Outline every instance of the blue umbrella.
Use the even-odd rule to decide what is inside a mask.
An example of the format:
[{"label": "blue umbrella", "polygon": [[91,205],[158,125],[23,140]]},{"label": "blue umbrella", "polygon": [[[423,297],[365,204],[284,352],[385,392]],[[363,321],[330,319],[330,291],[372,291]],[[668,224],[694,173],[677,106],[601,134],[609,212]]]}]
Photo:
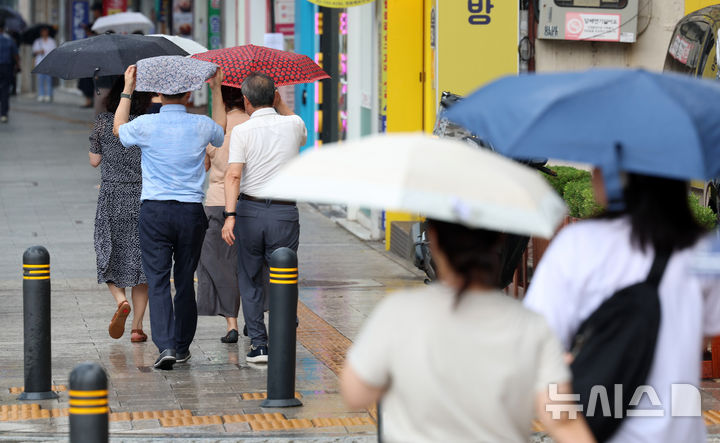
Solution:
[{"label": "blue umbrella", "polygon": [[602,168],[608,195],[616,208],[622,195],[619,172],[625,171],[678,179],[708,179],[720,176],[720,87],[713,82],[674,74],[661,74],[638,70],[593,70],[585,72],[525,75],[502,78],[480,89],[448,110],[445,115],[451,121],[458,123],[490,143],[499,153],[516,158],[546,157],[593,164]]}]

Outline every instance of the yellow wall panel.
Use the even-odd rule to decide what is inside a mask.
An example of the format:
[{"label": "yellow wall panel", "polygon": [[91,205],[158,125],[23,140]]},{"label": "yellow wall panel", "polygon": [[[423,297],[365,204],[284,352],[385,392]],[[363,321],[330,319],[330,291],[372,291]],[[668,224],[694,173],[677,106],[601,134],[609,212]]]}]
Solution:
[{"label": "yellow wall panel", "polygon": [[[519,8],[518,2],[505,0],[492,2],[476,1],[436,1],[437,25],[437,46],[438,92],[449,91],[457,94],[466,95],[481,86],[502,76],[518,73],[518,42]],[[488,4],[493,6],[487,11]]]},{"label": "yellow wall panel", "polygon": [[704,7],[713,5],[720,4],[720,0],[685,0],[685,13],[686,15],[697,10],[704,8]]}]

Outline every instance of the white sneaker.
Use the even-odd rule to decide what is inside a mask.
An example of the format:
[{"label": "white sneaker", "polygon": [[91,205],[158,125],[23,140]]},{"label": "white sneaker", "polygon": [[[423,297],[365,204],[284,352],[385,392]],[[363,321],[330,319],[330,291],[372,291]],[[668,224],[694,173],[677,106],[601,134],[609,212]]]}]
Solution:
[{"label": "white sneaker", "polygon": [[8,121],[8,117],[6,116],[0,116],[0,123],[7,123]]},{"label": "white sneaker", "polygon": [[52,101],[52,97],[50,96],[45,96],[45,100],[43,100],[47,103],[53,102]]},{"label": "white sneaker", "polygon": [[37,98],[37,102],[43,102],[44,100],[44,96],[38,96]]}]

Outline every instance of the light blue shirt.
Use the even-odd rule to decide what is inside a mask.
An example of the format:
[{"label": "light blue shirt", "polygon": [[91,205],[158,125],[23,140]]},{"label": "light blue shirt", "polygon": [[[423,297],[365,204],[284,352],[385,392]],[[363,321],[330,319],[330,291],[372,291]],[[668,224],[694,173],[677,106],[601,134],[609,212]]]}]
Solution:
[{"label": "light blue shirt", "polygon": [[138,146],[141,150],[142,162],[142,187],[141,200],[175,200],[183,202],[202,202],[204,196],[203,187],[205,176],[204,160],[207,144],[222,147],[224,140],[224,130],[207,116],[186,113],[185,105],[171,104],[162,106],[158,114],[143,115],[119,127],[119,138],[124,147]]}]

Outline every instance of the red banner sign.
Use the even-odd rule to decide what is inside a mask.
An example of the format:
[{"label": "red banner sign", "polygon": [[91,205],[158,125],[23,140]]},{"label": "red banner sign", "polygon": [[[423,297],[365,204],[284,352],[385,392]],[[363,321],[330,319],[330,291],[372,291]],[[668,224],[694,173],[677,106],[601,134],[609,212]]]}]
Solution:
[{"label": "red banner sign", "polygon": [[103,15],[109,15],[121,12],[127,12],[127,0],[103,0]]}]

